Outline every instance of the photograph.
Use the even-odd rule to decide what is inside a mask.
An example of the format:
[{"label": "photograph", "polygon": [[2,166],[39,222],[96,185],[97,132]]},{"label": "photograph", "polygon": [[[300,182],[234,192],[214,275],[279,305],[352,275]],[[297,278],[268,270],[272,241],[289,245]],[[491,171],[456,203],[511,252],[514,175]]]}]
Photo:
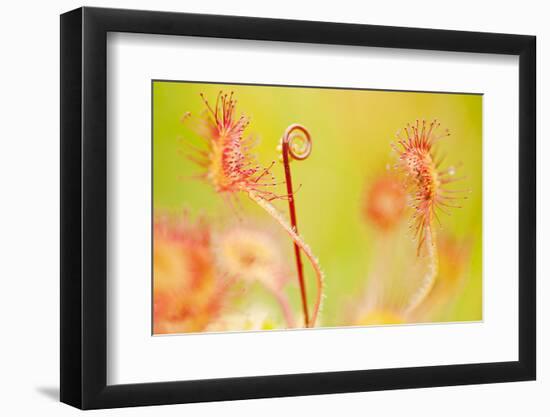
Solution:
[{"label": "photograph", "polygon": [[416,91],[224,83],[201,81],[151,80],[152,210],[152,335],[428,324],[483,322],[483,190],[482,186],[483,136],[483,94],[475,92]]},{"label": "photograph", "polygon": [[540,82],[550,71],[550,25],[544,2],[463,1],[445,4],[436,0],[365,2],[210,0],[196,2],[135,0],[44,1],[6,2],[2,8],[2,155],[1,170],[2,318],[0,417],[35,416],[84,417],[355,417],[467,417],[550,416],[550,361],[544,358],[550,343],[550,216],[550,143],[540,100],[550,109],[550,82]]}]

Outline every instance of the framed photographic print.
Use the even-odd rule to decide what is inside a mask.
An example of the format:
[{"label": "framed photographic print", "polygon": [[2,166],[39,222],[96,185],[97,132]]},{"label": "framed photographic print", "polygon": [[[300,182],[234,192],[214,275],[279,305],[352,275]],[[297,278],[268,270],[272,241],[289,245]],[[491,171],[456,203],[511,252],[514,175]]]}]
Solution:
[{"label": "framed photographic print", "polygon": [[535,38],[531,36],[82,7],[61,16],[61,401],[85,409],[531,380],[536,374]]}]

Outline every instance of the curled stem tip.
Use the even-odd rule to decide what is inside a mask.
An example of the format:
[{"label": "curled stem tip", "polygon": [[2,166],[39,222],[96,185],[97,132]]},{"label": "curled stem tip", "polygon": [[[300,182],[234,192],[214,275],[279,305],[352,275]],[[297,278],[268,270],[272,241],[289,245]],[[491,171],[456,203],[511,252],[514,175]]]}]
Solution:
[{"label": "curled stem tip", "polygon": [[[285,131],[281,140],[281,148],[284,167],[291,227],[294,233],[298,236],[298,230],[294,192],[290,167],[291,160],[304,160],[308,158],[312,150],[312,140],[309,132],[304,126],[297,124],[291,124]],[[322,293],[322,281],[318,275],[318,292],[317,296],[318,300],[311,319],[310,319],[306,288],[304,276],[300,242],[294,239],[294,249],[303,310],[305,323],[306,327],[310,327],[315,324],[316,319],[320,305]]]}]

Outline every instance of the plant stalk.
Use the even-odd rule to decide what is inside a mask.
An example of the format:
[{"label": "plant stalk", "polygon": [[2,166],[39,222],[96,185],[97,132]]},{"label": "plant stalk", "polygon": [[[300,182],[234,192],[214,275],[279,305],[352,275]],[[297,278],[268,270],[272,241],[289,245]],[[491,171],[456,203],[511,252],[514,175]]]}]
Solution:
[{"label": "plant stalk", "polygon": [[305,327],[314,327],[320,310],[322,301],[323,279],[323,275],[318,262],[310,248],[296,232],[294,229],[274,206],[255,192],[250,190],[247,195],[254,201],[279,223],[287,233],[293,240],[295,244],[306,256],[310,262],[314,270],[316,276],[318,291],[316,301],[311,318]]},{"label": "plant stalk", "polygon": [[436,234],[431,224],[426,228],[426,239],[425,243],[427,248],[429,261],[428,269],[423,279],[420,287],[414,295],[411,300],[405,311],[407,313],[414,311],[426,298],[434,287],[439,269],[439,263],[437,251]]}]

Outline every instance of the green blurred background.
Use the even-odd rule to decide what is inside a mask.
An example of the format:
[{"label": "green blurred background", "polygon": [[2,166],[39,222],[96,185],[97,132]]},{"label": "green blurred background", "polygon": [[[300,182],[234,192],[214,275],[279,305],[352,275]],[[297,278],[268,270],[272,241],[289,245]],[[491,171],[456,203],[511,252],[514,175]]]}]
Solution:
[{"label": "green blurred background", "polygon": [[[205,144],[194,132],[181,123],[181,117],[187,111],[198,117],[205,107],[198,93],[204,93],[212,103],[220,90],[233,91],[237,100],[237,115],[246,114],[252,120],[246,132],[257,134],[259,138],[256,154],[261,165],[266,166],[278,159],[276,147],[285,129],[292,123],[299,123],[309,128],[313,141],[313,152],[307,160],[292,163],[293,182],[302,186],[297,195],[297,210],[300,232],[318,258],[326,276],[326,297],[321,317],[324,326],[339,325],[344,305],[363,289],[372,254],[372,242],[376,237],[376,229],[364,220],[360,209],[366,186],[397,160],[390,146],[397,131],[416,119],[440,120],[442,128],[450,129],[451,135],[440,142],[440,152],[446,155],[444,166],[460,163],[459,175],[466,175],[459,188],[469,189],[471,193],[463,208],[454,210],[451,216],[441,216],[442,228],[458,239],[468,239],[473,246],[466,271],[467,278],[449,315],[433,318],[439,321],[457,321],[480,320],[482,316],[482,95],[307,88],[153,81],[153,139],[154,209],[177,212],[186,207],[193,214],[205,213],[213,218],[235,215],[207,183],[190,179],[202,169],[179,154],[181,137],[198,146]],[[246,213],[267,222],[273,221],[243,195],[241,200]],[[309,297],[313,303],[314,285],[312,270],[306,265]],[[297,312],[300,308],[297,287],[292,287],[287,291]],[[278,180],[284,180],[282,164],[277,162],[272,171]],[[286,214],[286,201],[280,201],[275,204]]]}]

